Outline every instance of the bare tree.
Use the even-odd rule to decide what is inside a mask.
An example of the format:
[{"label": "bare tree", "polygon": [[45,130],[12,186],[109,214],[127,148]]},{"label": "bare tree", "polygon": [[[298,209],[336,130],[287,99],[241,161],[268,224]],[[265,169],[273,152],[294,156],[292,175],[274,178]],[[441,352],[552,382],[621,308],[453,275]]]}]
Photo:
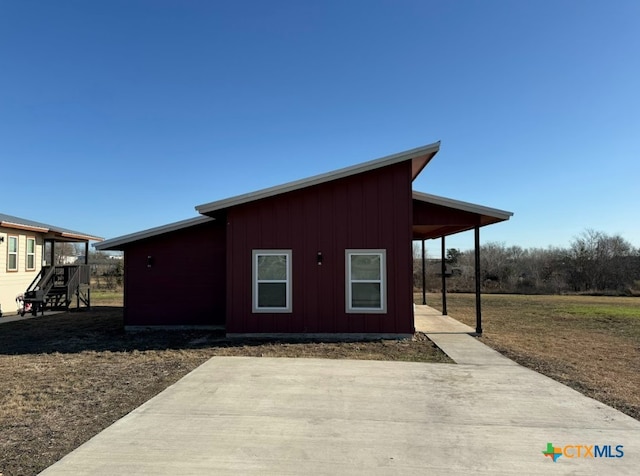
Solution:
[{"label": "bare tree", "polygon": [[[588,229],[574,239],[569,248],[556,247],[524,249],[518,246],[507,247],[503,243],[491,242],[483,245],[480,250],[481,266],[481,284],[484,292],[550,293],[575,292],[584,292],[626,294],[637,294],[640,290],[640,249],[634,247],[620,235],[608,235],[604,232]],[[454,271],[449,279],[448,289],[453,292],[473,292],[475,285],[475,262],[473,250],[462,251],[455,249],[448,249],[445,261]],[[430,260],[433,265],[427,267],[427,283],[430,290],[439,289],[441,267],[438,261]],[[422,282],[421,247],[419,243],[414,243],[414,282],[416,287],[420,287]]]},{"label": "bare tree", "polygon": [[633,267],[634,257],[638,256],[637,250],[633,249],[632,245],[619,235],[608,235],[603,232],[587,229],[572,242],[569,251],[569,256],[572,261],[572,266],[569,273],[569,280],[575,291],[590,291],[621,290],[632,283],[634,279]]}]

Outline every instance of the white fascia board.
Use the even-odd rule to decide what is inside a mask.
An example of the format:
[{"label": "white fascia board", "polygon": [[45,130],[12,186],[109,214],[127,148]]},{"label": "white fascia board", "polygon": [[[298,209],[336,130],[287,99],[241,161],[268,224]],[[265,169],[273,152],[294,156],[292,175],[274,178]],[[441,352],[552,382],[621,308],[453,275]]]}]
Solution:
[{"label": "white fascia board", "polygon": [[196,210],[202,214],[210,213],[219,210],[270,197],[305,188],[369,171],[386,166],[420,157],[429,154],[435,155],[438,151],[440,146],[440,141],[428,145],[359,164],[330,172],[249,193],[196,206]]},{"label": "white fascia board", "polygon": [[125,244],[126,244],[156,236],[213,221],[216,219],[213,218],[202,216],[180,221],[130,234],[107,240],[95,245],[95,249],[100,250],[113,250]]},{"label": "white fascia board", "polygon": [[507,220],[514,214],[511,212],[487,207],[476,204],[461,201],[421,192],[413,191],[413,199],[423,202],[460,210],[480,215],[490,216],[502,220]]}]

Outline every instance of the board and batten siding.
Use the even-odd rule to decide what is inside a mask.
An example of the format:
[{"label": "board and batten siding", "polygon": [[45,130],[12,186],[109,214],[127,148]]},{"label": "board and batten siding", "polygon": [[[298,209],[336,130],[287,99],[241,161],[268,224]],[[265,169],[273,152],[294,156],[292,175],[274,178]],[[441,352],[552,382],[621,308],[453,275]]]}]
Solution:
[{"label": "board and batten siding", "polygon": [[[403,162],[357,175],[328,182],[234,207],[227,211],[227,333],[376,333],[409,334],[414,332],[412,296],[412,265],[411,236],[412,217],[411,162]],[[346,313],[345,253],[346,249],[386,249],[387,313]],[[252,250],[292,250],[292,313],[252,313]],[[323,253],[322,265],[317,264],[317,252]]]},{"label": "board and batten siding", "polygon": [[[17,308],[15,299],[17,295],[25,292],[27,288],[40,271],[42,266],[43,238],[41,234],[8,228],[0,227],[0,237],[5,238],[0,244],[0,306],[4,315],[16,314]],[[17,271],[7,271],[8,259],[9,236],[14,236],[18,238]],[[26,270],[27,248],[27,238],[35,238],[36,242],[35,251],[35,270]]]},{"label": "board and batten siding", "polygon": [[214,221],[135,242],[124,248],[125,254],[124,318],[126,326],[216,326],[225,324],[225,222]]}]

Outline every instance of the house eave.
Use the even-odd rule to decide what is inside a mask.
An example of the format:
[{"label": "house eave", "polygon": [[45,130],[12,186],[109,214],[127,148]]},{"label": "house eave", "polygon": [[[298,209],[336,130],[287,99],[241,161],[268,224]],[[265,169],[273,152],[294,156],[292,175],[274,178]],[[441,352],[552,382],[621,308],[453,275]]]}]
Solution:
[{"label": "house eave", "polygon": [[74,241],[102,241],[103,238],[57,227],[40,223],[34,222],[30,220],[18,221],[23,219],[16,217],[4,216],[11,219],[0,219],[0,227],[36,233],[44,234],[46,238],[50,238],[54,239],[59,238],[63,241],[65,240]]},{"label": "house eave", "polygon": [[49,228],[40,227],[11,222],[9,221],[0,221],[0,227],[10,228],[15,229],[26,231],[30,231],[38,233],[45,233],[49,231]]},{"label": "house eave", "polygon": [[59,236],[66,239],[69,239],[81,241],[95,241],[100,242],[104,240],[104,238],[91,235],[78,234],[74,233],[62,232],[63,233],[59,233]]},{"label": "house eave", "polygon": [[168,233],[213,221],[216,219],[205,216],[199,216],[197,217],[188,219],[149,229],[134,233],[121,236],[104,241],[95,245],[95,249],[100,251],[113,250],[122,250],[123,246],[131,243]]}]

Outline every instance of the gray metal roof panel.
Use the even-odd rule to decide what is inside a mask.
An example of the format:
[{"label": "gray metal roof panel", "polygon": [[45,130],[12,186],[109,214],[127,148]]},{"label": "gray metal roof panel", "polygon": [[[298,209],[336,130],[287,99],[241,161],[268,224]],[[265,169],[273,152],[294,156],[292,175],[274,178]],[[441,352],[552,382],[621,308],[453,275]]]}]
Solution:
[{"label": "gray metal roof panel", "polygon": [[423,169],[431,158],[439,151],[440,145],[439,141],[431,144],[381,158],[322,174],[272,187],[220,200],[196,206],[196,210],[201,214],[205,214],[262,199],[320,184],[365,172],[404,161],[428,157],[414,166],[413,179]]},{"label": "gray metal roof panel", "polygon": [[89,234],[56,226],[43,223],[14,216],[2,213],[0,213],[0,223],[7,227],[11,227],[13,225],[42,229],[42,232],[50,232],[64,236],[65,235],[72,237],[83,237],[95,241],[101,241],[103,238]]},{"label": "gray metal roof panel", "polygon": [[413,191],[413,199],[424,202],[474,213],[480,215],[484,215],[496,218],[502,220],[508,220],[513,214],[513,212],[487,207],[473,203],[456,200],[444,197],[421,192]]},{"label": "gray metal roof panel", "polygon": [[114,238],[107,240],[95,245],[96,250],[121,250],[121,247],[126,244],[179,230],[213,221],[216,219],[205,216],[199,216],[197,217],[188,219],[148,229]]}]

